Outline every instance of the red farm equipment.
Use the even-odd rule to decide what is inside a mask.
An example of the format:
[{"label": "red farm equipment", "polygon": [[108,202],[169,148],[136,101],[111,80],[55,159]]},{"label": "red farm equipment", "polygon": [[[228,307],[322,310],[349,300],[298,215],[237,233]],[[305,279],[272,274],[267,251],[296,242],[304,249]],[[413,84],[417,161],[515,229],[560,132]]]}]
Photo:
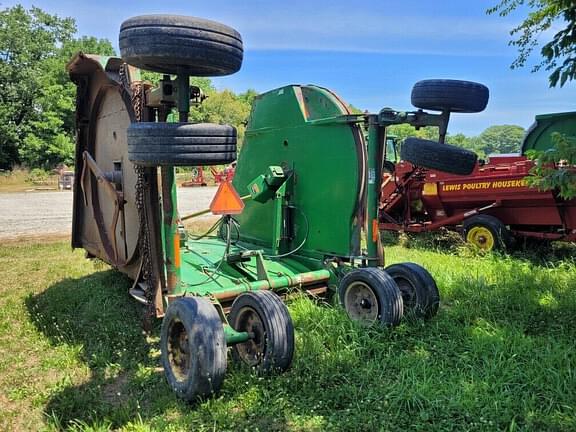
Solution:
[{"label": "red farm equipment", "polygon": [[[211,175],[212,175],[215,183],[220,184],[224,182],[232,182],[235,173],[236,161],[226,166],[219,171],[217,167],[211,166],[209,167]],[[203,167],[192,167],[190,172],[191,176],[190,180],[185,181],[180,185],[184,187],[203,186],[207,186],[207,180],[204,175]]]},{"label": "red farm equipment", "polygon": [[215,183],[219,184],[225,182],[232,182],[235,173],[236,165],[236,161],[224,167],[226,168],[219,170],[215,167],[211,166],[210,169],[212,175],[214,179]]},{"label": "red farm equipment", "polygon": [[192,167],[190,173],[191,177],[190,180],[185,180],[187,181],[182,182],[181,187],[207,186],[202,167]]},{"label": "red farm equipment", "polygon": [[552,136],[555,132],[570,136],[576,135],[576,112],[536,116],[536,121],[525,136],[520,154],[491,155],[487,162],[479,160],[470,174],[464,175],[448,174],[430,158],[428,141],[410,138],[402,151],[402,160],[396,163],[396,141],[389,137],[387,142],[380,205],[380,230],[418,232],[433,231],[444,227],[461,231],[466,241],[486,250],[509,247],[517,237],[570,241],[576,241],[576,200],[564,200],[553,191],[540,191],[528,186],[526,180],[534,163],[524,155],[530,150],[546,150],[553,146]]}]

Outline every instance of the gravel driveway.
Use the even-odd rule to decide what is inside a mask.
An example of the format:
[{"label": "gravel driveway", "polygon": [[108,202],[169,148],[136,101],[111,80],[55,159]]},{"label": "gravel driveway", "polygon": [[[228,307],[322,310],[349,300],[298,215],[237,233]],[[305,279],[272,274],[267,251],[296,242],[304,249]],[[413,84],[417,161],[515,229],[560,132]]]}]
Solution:
[{"label": "gravel driveway", "polygon": [[[24,237],[62,236],[71,233],[72,209],[72,191],[51,192],[30,192],[0,193],[0,241]],[[197,187],[195,188],[178,188],[179,212],[183,215],[208,208],[217,187]]]}]

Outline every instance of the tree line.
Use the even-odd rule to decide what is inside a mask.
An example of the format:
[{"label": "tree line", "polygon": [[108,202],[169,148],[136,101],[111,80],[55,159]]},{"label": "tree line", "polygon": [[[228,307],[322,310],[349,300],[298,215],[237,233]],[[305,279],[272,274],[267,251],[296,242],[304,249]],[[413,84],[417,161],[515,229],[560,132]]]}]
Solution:
[{"label": "tree line", "polygon": [[[0,169],[6,170],[18,166],[50,168],[60,163],[70,164],[73,160],[74,135],[75,88],[66,74],[65,65],[77,51],[111,56],[116,54],[110,41],[90,36],[76,37],[77,28],[73,18],[61,18],[34,7],[27,10],[20,5],[0,10]],[[540,63],[533,67],[533,72],[542,69],[550,71],[549,80],[551,86],[562,86],[576,77],[576,58],[574,54],[576,43],[576,7],[573,0],[503,0],[486,13],[504,16],[523,6],[528,7],[528,14],[524,21],[511,31],[512,39],[509,44],[518,48],[518,57],[512,65],[513,69],[525,66],[535,47],[542,43]],[[201,87],[209,97],[201,106],[192,110],[191,121],[227,123],[237,126],[241,138],[255,93],[252,89],[238,95],[229,90],[217,91],[209,79],[199,79],[195,84]],[[462,134],[448,135],[447,142],[473,150],[483,157],[493,153],[518,152],[524,131],[521,127],[512,125],[490,126],[477,137],[468,137]],[[550,179],[540,183],[542,187],[558,187],[569,196],[576,196],[576,175],[572,170],[563,168],[558,172],[534,172],[538,175]],[[568,161],[568,166],[575,162],[574,137],[559,137],[555,153],[532,155],[543,164],[549,161]],[[408,126],[394,126],[391,131],[401,139],[410,134],[435,140],[437,131],[427,128],[416,131]],[[559,29],[548,42],[541,42],[552,28]]]},{"label": "tree line", "polygon": [[[475,152],[482,158],[486,158],[491,154],[498,154],[519,153],[521,149],[521,145],[526,130],[520,126],[514,125],[495,125],[487,128],[477,136],[467,136],[461,133],[453,134],[447,134],[446,142]],[[418,130],[409,125],[396,125],[388,128],[390,134],[401,140],[411,136],[425,139],[434,140],[438,140],[438,128],[434,127],[425,127]]]},{"label": "tree line", "polygon": [[[75,98],[76,88],[66,73],[66,65],[76,52],[80,52],[111,56],[117,55],[110,41],[89,36],[76,37],[77,28],[74,19],[52,15],[36,7],[27,10],[20,5],[0,10],[0,169],[9,170],[17,166],[50,169],[61,163],[69,164],[73,163],[75,127]],[[199,86],[208,97],[201,106],[192,110],[190,119],[196,122],[229,123],[236,126],[240,137],[242,137],[252,102],[257,93],[252,89],[238,95],[229,90],[218,91],[208,78],[193,78],[193,84]],[[146,73],[144,77],[155,82],[160,76],[156,74]]]},{"label": "tree line", "polygon": [[31,167],[51,167],[61,162],[71,163],[74,147],[74,129],[75,87],[70,81],[65,71],[65,65],[75,52],[80,51],[100,53],[111,56],[114,51],[109,41],[90,37],[75,38],[76,27],[73,19],[54,16],[34,7],[27,11],[20,5],[0,11],[0,169],[9,169],[19,164]]},{"label": "tree line", "polygon": [[[60,163],[71,164],[73,160],[74,136],[75,87],[68,77],[64,67],[77,51],[111,56],[116,54],[110,41],[88,36],[77,38],[75,21],[71,18],[61,18],[34,7],[28,10],[18,5],[0,11],[0,141],[0,169],[9,169],[20,164],[30,168],[51,168]],[[208,78],[192,78],[192,84],[200,87],[208,97],[200,106],[193,108],[190,114],[190,122],[228,123],[237,127],[241,139],[252,103],[257,94],[253,89],[237,94],[229,90],[218,91]],[[491,153],[505,153],[518,151],[524,130],[518,126],[492,126],[477,137],[469,137],[459,134],[449,137],[450,142],[473,150],[484,156]],[[435,132],[425,129],[414,131],[408,126],[397,126],[394,133],[400,137],[411,135],[433,138]],[[160,78],[159,74],[144,72],[142,77],[156,83]]]}]

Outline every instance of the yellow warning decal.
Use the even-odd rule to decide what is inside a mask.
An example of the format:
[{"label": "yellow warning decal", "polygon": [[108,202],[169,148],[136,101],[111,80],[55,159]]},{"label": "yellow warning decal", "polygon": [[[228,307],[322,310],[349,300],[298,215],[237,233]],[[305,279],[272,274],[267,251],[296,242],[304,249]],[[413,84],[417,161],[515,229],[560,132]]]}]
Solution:
[{"label": "yellow warning decal", "polygon": [[437,195],[438,193],[437,187],[437,183],[424,183],[423,188],[422,194],[425,195]]}]

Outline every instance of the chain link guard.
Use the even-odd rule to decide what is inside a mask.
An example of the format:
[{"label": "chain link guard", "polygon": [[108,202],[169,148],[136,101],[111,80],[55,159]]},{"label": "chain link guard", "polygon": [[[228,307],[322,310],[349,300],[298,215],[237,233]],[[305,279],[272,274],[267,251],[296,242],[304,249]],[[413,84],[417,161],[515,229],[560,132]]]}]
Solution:
[{"label": "chain link guard", "polygon": [[[162,292],[165,286],[162,270],[162,254],[160,234],[158,230],[160,226],[159,218],[157,172],[156,168],[152,168],[134,165],[134,170],[137,176],[136,187],[136,207],[138,211],[140,229],[139,234],[138,245],[141,256],[141,269],[134,283],[144,288],[147,307],[144,319],[144,327],[149,331],[154,317],[163,316]],[[131,84],[128,80],[126,72],[126,64],[120,67],[119,73],[122,86],[129,91],[135,115],[135,122],[145,121],[145,88],[142,82]]]}]

